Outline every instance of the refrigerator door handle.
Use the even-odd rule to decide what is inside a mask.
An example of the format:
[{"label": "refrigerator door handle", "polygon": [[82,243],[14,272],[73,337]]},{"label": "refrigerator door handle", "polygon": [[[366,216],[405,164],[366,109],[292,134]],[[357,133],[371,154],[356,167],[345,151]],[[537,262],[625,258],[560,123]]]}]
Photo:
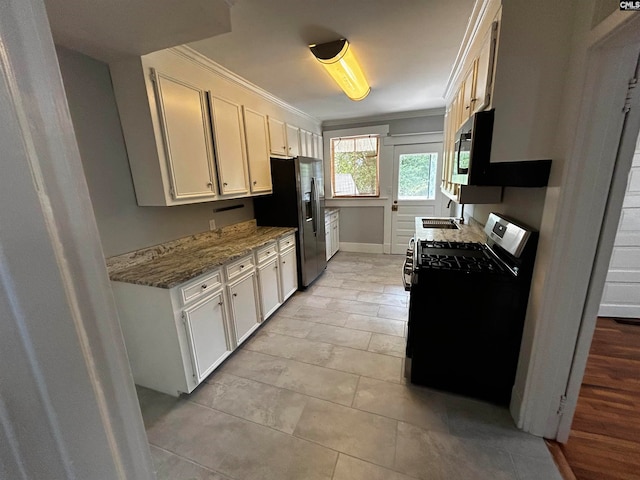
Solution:
[{"label": "refrigerator door handle", "polygon": [[315,179],[313,176],[311,179],[311,210],[313,226],[313,231],[314,235],[317,235],[317,217],[316,194],[316,190]]}]

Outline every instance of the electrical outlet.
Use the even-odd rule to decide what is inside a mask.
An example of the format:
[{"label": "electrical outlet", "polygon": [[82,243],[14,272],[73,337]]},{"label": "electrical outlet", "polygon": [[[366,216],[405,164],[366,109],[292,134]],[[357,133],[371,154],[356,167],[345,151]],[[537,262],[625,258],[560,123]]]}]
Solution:
[{"label": "electrical outlet", "polygon": [[209,227],[211,231],[212,231],[216,229],[216,224],[215,219],[210,219],[209,222]]}]

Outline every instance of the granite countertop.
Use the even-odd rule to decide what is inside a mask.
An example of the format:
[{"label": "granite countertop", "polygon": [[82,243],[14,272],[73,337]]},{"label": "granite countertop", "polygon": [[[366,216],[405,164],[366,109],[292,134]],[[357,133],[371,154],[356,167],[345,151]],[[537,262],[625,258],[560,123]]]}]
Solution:
[{"label": "granite countertop", "polygon": [[460,229],[425,228],[422,225],[421,217],[416,217],[415,221],[416,233],[416,239],[423,240],[445,241],[454,242],[474,242],[485,243],[487,239],[486,235],[481,224],[472,220],[470,224],[461,224],[456,222]]},{"label": "granite countertop", "polygon": [[110,280],[162,288],[171,288],[212,270],[230,261],[248,254],[254,249],[285,235],[295,232],[297,228],[287,227],[257,227],[255,220],[252,220],[213,231],[201,233],[162,244],[113,257],[106,260]]}]

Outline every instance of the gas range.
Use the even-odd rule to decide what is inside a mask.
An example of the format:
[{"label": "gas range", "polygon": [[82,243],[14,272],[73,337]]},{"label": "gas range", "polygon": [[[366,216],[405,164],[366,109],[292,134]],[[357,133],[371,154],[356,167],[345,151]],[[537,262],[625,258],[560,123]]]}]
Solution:
[{"label": "gas range", "polygon": [[537,233],[505,217],[492,213],[485,227],[487,242],[445,242],[420,239],[411,243],[403,270],[405,287],[410,293],[410,300],[405,370],[405,375],[414,383],[505,404],[509,402],[515,374],[537,244]]},{"label": "gas range", "polygon": [[489,248],[485,244],[466,242],[453,242],[431,241],[422,240],[418,242],[415,266],[418,269],[425,269],[458,270],[466,272],[504,273],[505,269],[500,264],[498,260],[494,257]]}]

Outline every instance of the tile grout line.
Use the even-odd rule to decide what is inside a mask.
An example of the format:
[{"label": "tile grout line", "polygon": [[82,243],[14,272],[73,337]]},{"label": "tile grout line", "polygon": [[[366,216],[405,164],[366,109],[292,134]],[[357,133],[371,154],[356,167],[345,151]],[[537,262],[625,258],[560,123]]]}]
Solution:
[{"label": "tile grout line", "polygon": [[356,388],[355,388],[350,407],[358,410],[361,410],[354,407],[355,400],[357,395],[360,383],[362,376],[359,376],[357,381],[356,384]]},{"label": "tile grout line", "polygon": [[[324,368],[330,370],[353,375],[359,375],[376,380],[381,381],[397,384],[402,384],[402,380],[401,375],[398,381],[391,381],[384,379],[373,377],[370,376],[338,369],[330,367],[323,365],[306,362],[299,360],[263,352],[257,350],[253,350],[247,349],[248,351],[261,354],[270,356],[274,358],[294,361],[308,365],[313,366]],[[383,354],[382,353],[370,352],[362,350],[353,349],[351,350],[358,350],[356,351],[370,353],[376,355],[381,355],[393,359],[400,359],[400,357]],[[327,344],[334,348],[337,345]],[[340,347],[343,348],[350,348],[348,347]]]},{"label": "tile grout line", "polygon": [[[148,441],[149,445],[153,446],[158,449],[168,453],[197,466],[205,470],[214,474],[226,476],[230,480],[239,480],[235,477],[233,477],[226,473],[224,473],[201,464],[190,458],[177,453]],[[156,467],[154,463],[154,474]]]}]

